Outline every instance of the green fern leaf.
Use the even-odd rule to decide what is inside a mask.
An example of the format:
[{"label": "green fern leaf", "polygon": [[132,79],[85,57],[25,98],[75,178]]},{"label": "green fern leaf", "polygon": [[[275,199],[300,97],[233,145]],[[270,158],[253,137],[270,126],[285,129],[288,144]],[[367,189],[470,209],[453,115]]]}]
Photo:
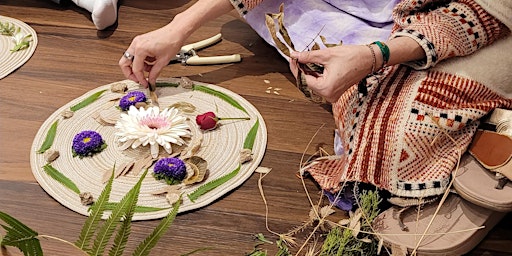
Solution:
[{"label": "green fern leaf", "polygon": [[247,135],[244,142],[244,149],[250,149],[252,150],[259,126],[259,119],[257,119],[255,123]]},{"label": "green fern leaf", "polygon": [[105,186],[98,199],[89,209],[90,213],[83,226],[80,234],[78,239],[75,243],[76,246],[82,250],[89,251],[90,242],[93,236],[100,221],[111,193],[114,176],[115,165],[114,165],[111,176],[106,186]]},{"label": "green fern leaf", "polygon": [[228,181],[237,175],[240,169],[240,164],[236,169],[229,173],[223,176],[204,184],[186,196],[192,201],[193,202],[194,202],[201,196],[214,189]]},{"label": "green fern leaf", "polygon": [[19,221],[6,213],[0,211],[0,219],[5,222],[6,225],[0,225],[5,229],[6,233],[4,237],[0,241],[1,241],[0,245],[5,246],[11,246],[15,247],[19,249],[23,252],[25,256],[42,256],[43,254],[37,232],[31,229],[24,224]]},{"label": "green fern leaf", "polygon": [[[121,256],[126,246],[127,241],[131,231],[131,223],[137,204],[142,181],[148,172],[147,168],[136,184],[125,196],[121,201],[119,205],[123,204],[126,197],[126,207],[119,206],[114,209],[111,216],[114,222],[118,222],[113,216],[117,209],[124,208],[124,212],[120,212],[124,215],[120,218],[123,218],[123,222],[114,240],[114,243],[109,252],[109,256]],[[105,244],[108,240],[110,239],[106,239]]]},{"label": "green fern leaf", "polygon": [[144,241],[139,244],[133,254],[133,256],[145,256],[149,255],[151,249],[156,245],[158,241],[163,235],[166,231],[171,225],[177,215],[181,200],[181,195],[180,198],[173,206],[173,209],[169,213],[159,224],[153,231]]},{"label": "green fern leaf", "polygon": [[93,94],[77,104],[71,107],[70,110],[74,112],[90,104],[99,98],[106,90],[107,89],[104,89]]},{"label": "green fern leaf", "polygon": [[56,169],[50,164],[45,164],[47,165],[43,166],[43,170],[54,179],[65,186],[73,191],[78,194],[80,194],[80,190],[79,189],[73,181],[68,178],[63,174]]},{"label": "green fern leaf", "polygon": [[54,139],[56,135],[58,120],[53,123],[48,131],[44,141],[37,153],[43,153],[51,147],[53,143]]},{"label": "green fern leaf", "polygon": [[[106,246],[116,228],[119,224],[121,219],[126,216],[130,209],[132,209],[131,214],[133,214],[133,209],[137,202],[140,189],[142,181],[145,177],[147,173],[147,168],[137,183],[121,200],[112,211],[105,223],[101,227],[96,236],[90,255],[103,255]],[[121,237],[119,242],[123,242]]]},{"label": "green fern leaf", "polygon": [[248,114],[248,113],[245,108],[244,108],[234,99],[228,95],[226,95],[226,94],[208,87],[200,85],[194,85],[193,88],[193,90],[201,91],[205,93],[207,93],[213,95],[222,99],[236,108],[237,108]]}]

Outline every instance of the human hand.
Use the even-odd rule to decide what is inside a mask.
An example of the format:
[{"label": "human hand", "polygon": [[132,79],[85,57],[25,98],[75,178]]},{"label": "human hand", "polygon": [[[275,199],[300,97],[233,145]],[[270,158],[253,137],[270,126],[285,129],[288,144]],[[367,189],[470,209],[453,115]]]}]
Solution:
[{"label": "human hand", "polygon": [[149,84],[148,82],[154,85],[158,76],[163,68],[168,65],[169,61],[176,56],[182,45],[184,40],[183,36],[171,28],[170,24],[158,29],[135,37],[126,51],[119,61],[119,65],[125,77],[139,83],[147,88]]},{"label": "human hand", "polygon": [[371,51],[364,45],[342,45],[318,50],[299,52],[291,52],[290,69],[297,79],[299,68],[299,63],[314,63],[323,66],[323,73],[313,73],[303,72],[304,77],[308,87],[329,102],[334,103],[347,89],[356,84],[368,74],[372,72],[373,58]]}]

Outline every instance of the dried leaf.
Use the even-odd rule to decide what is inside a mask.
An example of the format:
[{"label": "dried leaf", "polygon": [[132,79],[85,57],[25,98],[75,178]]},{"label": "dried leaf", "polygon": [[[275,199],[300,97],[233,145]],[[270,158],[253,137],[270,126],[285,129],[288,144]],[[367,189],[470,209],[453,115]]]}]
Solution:
[{"label": "dried leaf", "polygon": [[363,239],[359,239],[359,241],[366,243],[372,243],[372,240],[368,238],[361,238]]},{"label": "dried leaf", "polygon": [[379,238],[379,239],[377,251],[377,255],[380,255],[380,253],[382,249],[384,240],[380,237]]},{"label": "dried leaf", "polygon": [[338,220],[338,224],[344,226],[348,225],[349,223],[350,225],[350,219],[343,219],[339,221]]},{"label": "dried leaf", "polygon": [[272,15],[267,13],[265,16],[265,22],[271,36],[278,49],[285,55],[289,57],[290,57],[290,51],[288,47],[282,42],[280,40],[277,36],[274,19]]},{"label": "dried leaf", "polygon": [[324,218],[334,213],[335,213],[335,211],[330,205],[326,205],[321,208],[319,213],[321,218]]},{"label": "dried leaf", "polygon": [[187,102],[179,101],[181,102],[177,102],[169,106],[171,108],[175,108],[185,113],[193,113],[196,111],[196,107],[192,104]]},{"label": "dried leaf", "polygon": [[265,167],[260,167],[262,166],[258,167],[255,170],[256,173],[266,174],[270,172],[272,169],[273,168]]},{"label": "dried leaf", "polygon": [[357,222],[353,228],[352,231],[352,235],[357,238],[358,233],[359,234],[361,227],[361,223],[359,222]]}]

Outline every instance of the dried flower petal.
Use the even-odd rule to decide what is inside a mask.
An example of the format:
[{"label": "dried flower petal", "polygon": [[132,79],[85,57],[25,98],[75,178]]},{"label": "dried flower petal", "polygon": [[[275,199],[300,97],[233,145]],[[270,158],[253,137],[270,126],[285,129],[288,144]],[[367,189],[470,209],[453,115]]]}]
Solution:
[{"label": "dried flower petal", "polygon": [[74,112],[70,110],[63,110],[65,111],[61,112],[61,116],[65,119],[71,118],[74,114]]},{"label": "dried flower petal", "polygon": [[251,149],[242,149],[240,153],[240,163],[242,164],[246,162],[250,161],[254,158],[252,158],[252,153]]}]

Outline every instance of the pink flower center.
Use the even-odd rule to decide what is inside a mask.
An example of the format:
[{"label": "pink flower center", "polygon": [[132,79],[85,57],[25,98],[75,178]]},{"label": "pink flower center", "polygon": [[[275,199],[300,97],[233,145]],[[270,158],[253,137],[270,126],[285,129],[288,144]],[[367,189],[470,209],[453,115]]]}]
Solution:
[{"label": "pink flower center", "polygon": [[170,122],[169,122],[164,118],[160,117],[148,116],[141,119],[140,124],[143,125],[144,125],[151,129],[158,129],[170,126]]}]

